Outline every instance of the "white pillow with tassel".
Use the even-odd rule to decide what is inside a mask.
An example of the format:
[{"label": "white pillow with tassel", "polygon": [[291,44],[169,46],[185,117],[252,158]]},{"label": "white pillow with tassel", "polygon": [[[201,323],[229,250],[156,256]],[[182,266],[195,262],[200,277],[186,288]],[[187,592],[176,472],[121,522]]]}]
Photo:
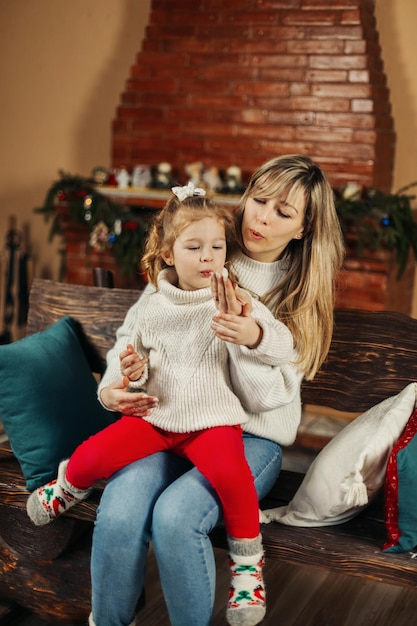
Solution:
[{"label": "white pillow with tassel", "polygon": [[324,526],[342,523],[352,518],[368,505],[384,484],[386,467],[391,450],[404,429],[416,406],[417,392],[417,383],[411,383],[398,394],[390,397],[367,411],[351,422],[326,445],[312,463],[291,502],[286,506],[262,511],[260,519],[264,524],[274,521],[284,524],[298,526]]}]

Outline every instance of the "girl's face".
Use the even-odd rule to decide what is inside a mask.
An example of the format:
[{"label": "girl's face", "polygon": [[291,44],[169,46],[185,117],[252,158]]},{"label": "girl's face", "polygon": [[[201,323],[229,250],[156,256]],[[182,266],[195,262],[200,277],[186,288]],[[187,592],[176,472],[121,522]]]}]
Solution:
[{"label": "girl's face", "polygon": [[246,200],[242,222],[242,238],[247,255],[254,260],[266,263],[270,263],[278,260],[288,244],[293,239],[301,239],[303,235],[303,229],[305,213],[305,199],[302,191],[298,190],[279,197],[268,199],[257,196],[251,196]]},{"label": "girl's face", "polygon": [[226,241],[224,225],[215,218],[206,217],[187,226],[176,239],[171,252],[164,254],[163,258],[168,265],[174,266],[178,277],[178,287],[184,290],[194,290],[209,287],[211,274],[215,272],[221,273],[226,259]]}]

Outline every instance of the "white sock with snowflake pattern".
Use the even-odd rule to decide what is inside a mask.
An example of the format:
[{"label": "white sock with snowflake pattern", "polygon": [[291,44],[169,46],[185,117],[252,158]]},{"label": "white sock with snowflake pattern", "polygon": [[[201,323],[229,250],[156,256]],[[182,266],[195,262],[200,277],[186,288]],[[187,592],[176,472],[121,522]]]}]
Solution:
[{"label": "white sock with snowflake pattern", "polygon": [[70,508],[87,497],[91,493],[91,489],[83,490],[76,488],[67,481],[65,476],[68,460],[63,460],[58,467],[58,478],[35,490],[29,497],[26,504],[27,512],[34,524],[39,526],[48,524]]},{"label": "white sock with snowflake pattern", "polygon": [[260,623],[264,617],[266,611],[265,590],[262,571],[264,564],[264,556],[261,535],[252,540],[243,540],[228,538],[229,550],[229,564],[231,571],[231,585],[226,616],[228,623],[232,626],[254,626]]}]

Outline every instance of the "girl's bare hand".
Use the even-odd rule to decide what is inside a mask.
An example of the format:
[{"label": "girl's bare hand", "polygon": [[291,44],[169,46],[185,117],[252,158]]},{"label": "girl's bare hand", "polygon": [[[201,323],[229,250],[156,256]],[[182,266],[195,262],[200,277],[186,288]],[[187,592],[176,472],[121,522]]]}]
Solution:
[{"label": "girl's bare hand", "polygon": [[127,415],[139,417],[147,416],[150,412],[158,403],[158,399],[154,396],[149,396],[144,392],[139,392],[128,390],[129,380],[126,376],[118,381],[101,390],[100,394],[100,398],[103,403],[108,409]]},{"label": "girl's bare hand", "polygon": [[225,278],[218,274],[213,273],[211,279],[211,289],[214,300],[219,313],[223,313],[235,315],[243,315],[245,316],[252,311],[251,299],[249,295],[234,284],[233,284],[229,278]]},{"label": "girl's bare hand", "polygon": [[120,366],[121,372],[123,376],[127,376],[131,381],[135,381],[139,380],[143,373],[147,361],[146,357],[141,358],[137,351],[134,348],[133,344],[128,344],[125,350],[121,353],[119,357],[120,361]]},{"label": "girl's bare hand", "polygon": [[213,317],[213,321],[211,327],[216,337],[223,341],[240,345],[244,345],[251,349],[257,348],[263,336],[262,329],[252,317],[250,313],[244,315],[243,313],[239,316],[221,313]]}]

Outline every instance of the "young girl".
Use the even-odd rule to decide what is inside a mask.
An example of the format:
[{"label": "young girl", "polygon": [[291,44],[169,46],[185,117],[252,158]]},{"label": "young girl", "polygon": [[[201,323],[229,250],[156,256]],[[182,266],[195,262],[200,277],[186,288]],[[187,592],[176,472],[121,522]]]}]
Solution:
[{"label": "young girl", "polygon": [[262,571],[263,559],[257,495],[250,470],[244,455],[241,426],[249,417],[231,386],[252,411],[267,408],[271,401],[270,386],[275,376],[274,368],[279,367],[289,390],[294,383],[291,364],[293,358],[292,337],[285,325],[275,319],[267,308],[259,302],[246,303],[246,313],[242,314],[242,305],[236,305],[237,314],[218,317],[209,284],[214,274],[233,290],[230,280],[220,279],[227,256],[226,241],[233,252],[235,224],[230,210],[217,206],[203,196],[195,196],[193,185],[179,188],[155,220],[146,247],[143,264],[155,289],[144,294],[135,312],[135,327],[126,350],[120,354],[120,372],[127,377],[131,389],[146,387],[147,394],[155,399],[152,410],[142,418],[126,415],[79,446],[71,457],[59,465],[58,479],[36,490],[28,499],[28,514],[37,525],[48,523],[88,495],[93,484],[113,474],[131,462],[161,450],[169,450],[190,460],[212,484],[221,500],[229,541],[233,591],[227,614],[228,623],[251,626],[260,622],[266,612]]},{"label": "young girl", "polygon": [[[274,386],[276,404],[273,410],[256,412],[243,424],[245,455],[253,474],[259,499],[265,497],[276,480],[281,465],[281,446],[290,445],[294,440],[301,416],[300,389],[302,374],[311,379],[326,357],[333,328],[334,281],[342,262],[344,249],[332,189],[321,169],[306,156],[289,155],[275,158],[262,165],[253,175],[235,215],[240,227],[241,251],[231,264],[241,286],[264,301],[277,318],[284,320],[292,332],[297,353],[298,367],[294,366],[295,384],[291,394],[280,395],[282,380],[277,376]],[[93,535],[91,572],[92,586],[92,613],[89,624],[99,626],[125,626],[134,622],[137,603],[143,591],[149,545],[152,541],[171,626],[210,626],[215,596],[216,563],[209,535],[212,529],[223,522],[222,507],[215,491],[202,474],[186,460],[167,452],[160,452],[130,465],[113,476],[108,482],[102,496]],[[145,415],[152,401],[143,394],[130,394],[118,370],[120,353],[124,348],[135,324],[135,305],[118,331],[115,347],[107,355],[108,368],[99,386],[100,398],[107,408],[137,416]],[[219,313],[220,318],[236,306],[234,289],[219,292],[223,308]]]}]

